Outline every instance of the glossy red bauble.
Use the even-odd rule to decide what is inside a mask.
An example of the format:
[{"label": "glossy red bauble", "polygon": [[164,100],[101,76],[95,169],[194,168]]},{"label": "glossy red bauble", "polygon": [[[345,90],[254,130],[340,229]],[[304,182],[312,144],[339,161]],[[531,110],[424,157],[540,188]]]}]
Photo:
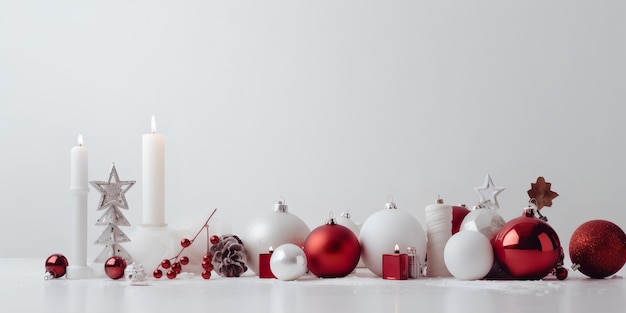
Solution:
[{"label": "glossy red bauble", "polygon": [[191,240],[187,238],[183,238],[180,242],[180,245],[185,248],[190,246],[192,242],[191,241]]},{"label": "glossy red bauble", "polygon": [[169,259],[163,259],[161,262],[161,266],[165,269],[169,269],[171,267],[171,263]]},{"label": "glossy red bauble", "polygon": [[452,206],[452,223],[451,234],[455,234],[459,232],[462,223],[466,215],[470,213],[470,210],[463,206]]},{"label": "glossy red bauble", "polygon": [[620,270],[626,262],[626,235],[622,229],[614,223],[603,220],[594,220],[581,224],[574,232],[570,240],[569,249],[570,258],[575,267],[584,274],[592,278],[603,278],[614,274]]},{"label": "glossy red bauble", "polygon": [[177,273],[178,274],[180,274],[182,271],[182,267],[180,263],[176,262],[172,264],[171,269]]},{"label": "glossy red bauble", "polygon": [[124,276],[124,271],[127,265],[125,260],[121,257],[117,256],[111,256],[104,264],[104,269],[107,276],[114,280],[120,278]]},{"label": "glossy red bauble", "polygon": [[214,267],[211,261],[209,260],[207,261],[203,261],[201,265],[204,270],[207,271],[212,271]]},{"label": "glossy red bauble", "polygon": [[65,275],[68,264],[69,264],[67,259],[64,255],[60,254],[52,254],[46,259],[45,264],[45,268],[46,274],[45,279],[54,278],[59,278]]},{"label": "glossy red bauble", "polygon": [[514,219],[505,224],[495,236],[492,242],[495,258],[502,269],[515,279],[528,279],[530,280],[543,278],[553,270],[562,257],[562,248],[557,234],[551,226],[538,218],[522,216]]},{"label": "glossy red bauble", "polygon": [[175,279],[177,277],[177,273],[172,269],[170,269],[166,274],[167,278],[170,279]]},{"label": "glossy red bauble", "polygon": [[210,279],[211,275],[211,271],[203,271],[202,274],[201,274],[204,279]]},{"label": "glossy red bauble", "polygon": [[187,265],[189,262],[189,258],[186,256],[182,256],[179,261],[181,265]]},{"label": "glossy red bauble", "polygon": [[306,239],[304,245],[304,250],[307,260],[308,269],[314,274],[319,277],[343,277],[351,273],[357,265],[360,257],[361,250],[359,241],[356,235],[348,228],[341,225],[335,224],[331,221],[329,224],[323,225],[313,230]]},{"label": "glossy red bauble", "polygon": [[213,245],[215,245],[219,243],[220,239],[220,237],[216,235],[212,235],[210,238],[210,243]]},{"label": "glossy red bauble", "polygon": [[155,269],[153,272],[153,277],[157,279],[161,278],[163,274],[163,272],[159,269]]}]

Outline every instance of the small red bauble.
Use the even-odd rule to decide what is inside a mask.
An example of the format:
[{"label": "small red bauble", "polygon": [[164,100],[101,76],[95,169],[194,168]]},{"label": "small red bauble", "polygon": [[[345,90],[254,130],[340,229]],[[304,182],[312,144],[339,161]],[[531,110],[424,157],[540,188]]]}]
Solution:
[{"label": "small red bauble", "polygon": [[170,269],[166,274],[167,278],[170,279],[175,279],[177,275],[177,273],[172,269]]},{"label": "small red bauble", "polygon": [[215,235],[212,235],[210,238],[210,243],[214,245],[218,244],[220,240],[219,236]]},{"label": "small red bauble", "polygon": [[208,253],[203,256],[203,261],[212,262],[212,254]]},{"label": "small red bauble", "polygon": [[187,238],[183,238],[180,243],[181,246],[185,248],[190,246],[192,242],[191,241],[191,240]]},{"label": "small red bauble", "polygon": [[470,210],[463,206],[452,206],[452,223],[451,234],[456,234],[460,229],[462,223],[466,215],[470,213]]},{"label": "small red bauble", "polygon": [[161,278],[163,274],[163,272],[159,269],[155,269],[153,272],[153,277],[157,279]]},{"label": "small red bauble", "polygon": [[210,279],[211,275],[211,271],[203,271],[202,274],[201,274],[204,279]]},{"label": "small red bauble", "polygon": [[622,229],[614,223],[603,220],[593,220],[582,224],[574,232],[570,240],[569,249],[570,258],[575,268],[591,278],[603,278],[614,274],[620,270],[626,262],[626,235]]},{"label": "small red bauble", "polygon": [[328,224],[320,226],[312,231],[305,240],[304,246],[304,250],[307,260],[308,269],[317,276],[329,278],[334,277],[343,277],[351,273],[357,265],[359,261],[361,250],[359,241],[355,234],[348,228],[341,225],[335,224],[334,219],[331,219]]},{"label": "small red bauble", "polygon": [[45,264],[45,269],[46,273],[43,279],[47,280],[53,278],[59,278],[65,275],[68,264],[69,264],[67,259],[64,255],[60,254],[52,254],[46,259]]},{"label": "small red bauble", "polygon": [[566,269],[562,267],[557,267],[555,270],[555,276],[556,276],[558,280],[563,280],[567,278],[568,277],[568,273],[567,269]]},{"label": "small red bauble", "polygon": [[180,263],[176,262],[172,264],[171,269],[177,273],[178,274],[180,274],[182,271],[182,267]]},{"label": "small red bauble", "polygon": [[182,256],[179,260],[180,264],[183,265],[187,265],[189,262],[189,258],[186,256]]},{"label": "small red bauble", "polygon": [[171,263],[169,259],[163,259],[161,262],[161,266],[165,269],[167,269],[171,267]]},{"label": "small red bauble", "polygon": [[206,271],[212,271],[214,267],[211,261],[203,261],[201,267]]},{"label": "small red bauble", "polygon": [[112,279],[118,279],[124,276],[124,271],[127,265],[125,260],[121,257],[117,256],[111,256],[104,264],[104,269],[106,274]]},{"label": "small red bauble", "polygon": [[515,279],[541,279],[551,272],[559,262],[562,254],[562,248],[557,234],[551,226],[540,219],[533,217],[523,216],[514,219],[505,224],[495,236],[492,243],[494,250],[494,255],[500,266]]}]

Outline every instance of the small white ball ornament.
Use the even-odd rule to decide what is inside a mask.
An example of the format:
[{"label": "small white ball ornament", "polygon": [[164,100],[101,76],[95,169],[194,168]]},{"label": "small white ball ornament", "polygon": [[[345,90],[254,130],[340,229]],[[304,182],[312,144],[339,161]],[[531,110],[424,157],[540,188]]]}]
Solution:
[{"label": "small white ball ornament", "polygon": [[304,274],[307,270],[307,261],[306,256],[302,248],[293,244],[283,244],[274,250],[270,259],[270,268],[275,277],[281,280],[286,281],[296,280]]},{"label": "small white ball ornament", "polygon": [[426,236],[424,231],[417,219],[407,212],[402,210],[398,210],[393,202],[386,203],[386,209],[373,214],[363,223],[360,233],[360,239],[362,251],[361,258],[368,269],[378,276],[382,276],[382,254],[394,254],[394,246],[397,244],[403,252],[409,247],[416,247],[418,258],[421,264],[425,262],[426,246]]},{"label": "small white ball ornament", "polygon": [[484,278],[489,272],[493,264],[494,259],[493,250],[490,241],[482,234],[476,231],[462,230],[451,237],[445,246],[444,255],[445,264],[450,273],[456,278],[462,280],[476,280]]},{"label": "small white ball ornament", "polygon": [[248,268],[257,274],[259,273],[259,254],[263,253],[267,253],[270,247],[276,247],[288,243],[292,243],[299,247],[302,247],[310,231],[307,225],[298,217],[288,212],[288,206],[279,200],[274,206],[274,210],[266,214],[251,221],[247,226],[245,234],[241,238],[245,248]]}]

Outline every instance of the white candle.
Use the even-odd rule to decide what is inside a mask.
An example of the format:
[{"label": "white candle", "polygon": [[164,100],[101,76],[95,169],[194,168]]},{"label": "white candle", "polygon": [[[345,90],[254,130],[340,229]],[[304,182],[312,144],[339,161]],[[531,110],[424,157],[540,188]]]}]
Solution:
[{"label": "white candle", "polygon": [[83,139],[82,135],[78,135],[78,145],[71,149],[71,174],[70,187],[73,188],[79,187],[80,188],[88,188],[88,151],[83,145]]},{"label": "white candle", "polygon": [[72,248],[69,260],[70,265],[67,270],[68,279],[78,279],[87,278],[89,273],[86,265],[87,257],[87,219],[88,197],[89,188],[88,185],[88,151],[83,145],[83,138],[80,134],[78,137],[78,145],[71,149],[71,162],[70,191],[73,196],[72,233]]},{"label": "white candle", "polygon": [[156,125],[154,116],[152,116],[151,123],[151,133],[142,135],[142,157],[143,213],[143,224],[151,226],[165,226],[164,213],[164,190],[164,143],[165,139],[164,135],[156,133]]}]

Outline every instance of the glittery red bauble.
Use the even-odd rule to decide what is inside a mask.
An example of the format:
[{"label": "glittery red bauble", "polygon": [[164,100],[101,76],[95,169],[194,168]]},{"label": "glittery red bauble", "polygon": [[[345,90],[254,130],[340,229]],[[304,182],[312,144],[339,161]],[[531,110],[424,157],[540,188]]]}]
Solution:
[{"label": "glittery red bauble", "polygon": [[124,271],[126,267],[126,261],[122,257],[116,256],[111,256],[104,264],[104,269],[106,274],[112,279],[118,279],[124,276]]},{"label": "glittery red bauble", "polygon": [[461,206],[452,206],[452,225],[451,234],[456,234],[460,229],[462,223],[466,215],[470,213],[470,210],[465,207]]},{"label": "glittery red bauble", "polygon": [[53,278],[58,278],[64,276],[66,273],[66,269],[68,265],[68,261],[66,257],[61,254],[52,254],[46,259],[45,264],[45,269],[46,273],[50,273]]},{"label": "glittery red bauble", "polygon": [[562,248],[557,234],[551,226],[538,218],[522,216],[514,219],[504,225],[494,238],[492,243],[494,250],[494,254],[502,269],[514,278],[519,279],[541,279],[551,272],[557,264],[562,254]]},{"label": "glittery red bauble", "polygon": [[586,275],[592,278],[603,278],[614,274],[620,270],[626,262],[626,235],[622,229],[614,223],[603,220],[593,220],[580,225],[574,232],[570,240],[569,248],[569,252],[572,263],[578,265],[581,272]]},{"label": "glittery red bauble", "polygon": [[306,239],[304,245],[304,251],[307,258],[307,264],[310,271],[316,276],[329,278],[336,277],[343,277],[351,273],[357,265],[360,257],[361,250],[359,241],[355,234],[348,228],[344,226],[336,224],[332,220],[329,224],[323,225],[313,230]]}]

